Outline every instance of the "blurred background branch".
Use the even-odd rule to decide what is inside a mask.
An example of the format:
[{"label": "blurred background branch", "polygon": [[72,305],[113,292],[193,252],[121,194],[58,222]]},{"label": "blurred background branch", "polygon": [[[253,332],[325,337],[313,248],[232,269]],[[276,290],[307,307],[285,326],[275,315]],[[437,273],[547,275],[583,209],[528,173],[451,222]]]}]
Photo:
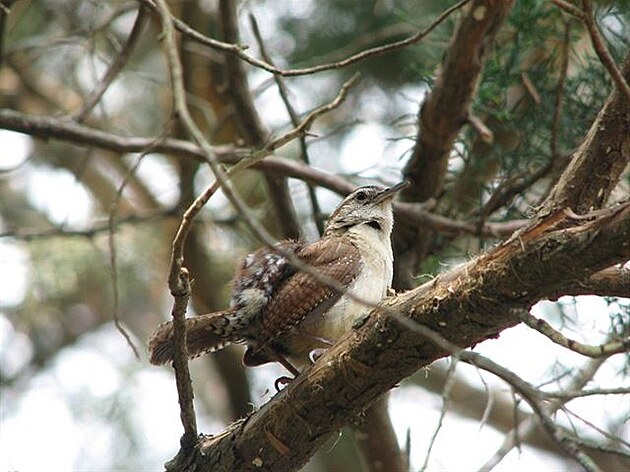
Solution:
[{"label": "blurred background branch", "polygon": [[[630,195],[628,90],[630,11],[620,2],[365,1],[250,2],[185,0],[169,3],[189,113],[224,170],[254,163],[231,180],[250,216],[277,240],[288,236],[313,241],[339,198],[363,183],[392,184],[405,176],[415,184],[395,209],[396,290],[420,286],[490,249],[545,215],[561,215],[559,232],[594,221]],[[204,151],[172,116],[171,88],[155,2],[149,0],[113,2],[1,0],[0,5],[0,459],[0,468],[10,470],[157,469],[178,451],[181,427],[172,371],[148,367],[143,342],[158,322],[168,318],[171,302],[165,282],[172,240],[184,211],[214,179]],[[443,401],[447,372],[440,360],[408,377],[368,410],[343,418],[351,426],[334,435],[304,467],[305,471],[376,470],[454,470],[567,469],[574,464],[539,427],[536,414],[505,383],[460,362]],[[590,274],[574,273],[527,310],[527,318],[554,328],[551,335],[565,345],[615,346],[617,354],[588,361],[521,324],[474,349],[533,388],[546,416],[604,471],[628,468],[625,415],[630,315],[628,265],[621,263]],[[219,190],[194,220],[183,251],[191,277],[190,315],[225,308],[229,295],[229,280],[238,261],[260,243],[241,212]],[[271,398],[279,367],[267,366],[244,371],[238,346],[190,363],[199,431],[212,434],[257,410]],[[114,326],[114,312],[141,352],[138,362]],[[51,438],[32,455],[32,432]],[[116,271],[112,272],[108,237],[115,241]],[[344,86],[356,72],[362,75],[349,94]],[[456,315],[440,320],[457,333]],[[390,353],[399,364],[409,353]],[[429,456],[425,453],[443,416]]]}]

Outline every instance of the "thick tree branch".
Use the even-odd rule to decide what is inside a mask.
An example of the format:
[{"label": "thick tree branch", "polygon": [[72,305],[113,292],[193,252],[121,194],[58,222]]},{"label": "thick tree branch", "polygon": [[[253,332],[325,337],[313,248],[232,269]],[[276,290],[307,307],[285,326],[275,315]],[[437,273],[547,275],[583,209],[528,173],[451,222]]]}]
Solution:
[{"label": "thick tree branch", "polygon": [[[403,198],[413,201],[422,202],[439,195],[443,187],[449,156],[455,140],[462,127],[467,121],[470,105],[478,85],[485,59],[496,34],[511,8],[512,1],[498,1],[476,0],[469,5],[468,13],[463,19],[454,34],[447,54],[435,84],[420,110],[417,140],[413,153],[404,170],[404,175],[413,185],[403,193]],[[394,285],[400,287],[408,286],[408,279],[415,271],[417,265],[425,256],[429,246],[432,231],[399,231],[394,243],[395,255],[398,264]]]},{"label": "thick tree branch", "polygon": [[496,34],[510,9],[512,1],[495,2],[478,0],[471,4],[467,15],[460,24],[452,39],[447,56],[434,86],[421,108],[419,116],[420,122],[416,145],[412,156],[405,169],[405,176],[414,184],[405,192],[407,197],[415,201],[424,201],[437,195],[443,186],[446,166],[455,138],[467,120],[471,101],[477,88],[485,58]]},{"label": "thick tree branch", "polygon": [[552,298],[563,295],[594,295],[630,298],[630,264],[610,267],[594,274],[586,279],[579,281],[569,281],[562,289],[560,293]]},{"label": "thick tree branch", "polygon": [[429,328],[460,347],[472,346],[519,322],[510,308],[527,308],[548,294],[557,292],[566,280],[586,277],[606,267],[630,257],[630,202],[607,211],[597,213],[593,221],[571,219],[565,212],[557,212],[524,230],[496,248],[416,289],[386,301],[380,314],[374,312],[359,326],[349,333],[311,368],[245,421],[235,425],[221,435],[201,440],[186,470],[297,470],[330,435],[381,395],[419,368],[449,354],[448,350],[424,339],[418,332],[405,328],[396,320],[401,316]]},{"label": "thick tree branch", "polygon": [[[542,208],[543,212],[565,207],[569,207],[578,214],[587,212],[594,208],[600,208],[607,200],[612,190],[616,186],[621,175],[630,162],[630,103],[624,94],[615,88],[609,97],[579,148],[574,154],[567,168],[549,195]],[[624,80],[630,81],[630,52],[626,57],[623,69]]]}]

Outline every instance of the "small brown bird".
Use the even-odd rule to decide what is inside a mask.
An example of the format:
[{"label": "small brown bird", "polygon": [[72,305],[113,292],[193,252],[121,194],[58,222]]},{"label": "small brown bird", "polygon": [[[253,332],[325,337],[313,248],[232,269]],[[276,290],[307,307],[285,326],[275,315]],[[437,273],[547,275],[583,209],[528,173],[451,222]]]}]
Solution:
[{"label": "small brown bird", "polygon": [[[244,343],[247,347],[243,364],[251,366],[272,362],[279,362],[295,375],[312,360],[312,354],[333,344],[369,308],[319,281],[312,275],[296,269],[280,252],[264,247],[248,255],[238,267],[233,282],[233,293],[229,309],[186,319],[188,353],[191,358],[220,349],[232,343]],[[317,241],[307,244],[290,241],[279,242],[276,247],[283,252],[291,251],[304,263],[325,277],[331,278],[361,300],[376,304],[385,296],[393,276],[393,258],[390,239],[393,225],[392,200],[397,192],[409,184],[403,182],[389,188],[370,186],[358,188],[343,200],[329,218],[323,236]],[[172,321],[159,325],[149,340],[150,360],[152,364],[164,364],[172,360]]]}]

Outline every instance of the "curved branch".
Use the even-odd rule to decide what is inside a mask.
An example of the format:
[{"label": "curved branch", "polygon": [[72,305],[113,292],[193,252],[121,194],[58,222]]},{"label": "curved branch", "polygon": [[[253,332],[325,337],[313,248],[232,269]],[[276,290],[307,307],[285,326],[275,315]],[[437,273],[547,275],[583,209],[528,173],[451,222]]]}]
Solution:
[{"label": "curved branch", "polygon": [[[172,17],[173,24],[178,31],[191,39],[216,50],[233,55],[244,62],[276,75],[287,77],[303,76],[330,70],[343,68],[368,58],[379,55],[417,43],[423,39],[453,13],[469,2],[471,0],[462,0],[447,9],[426,29],[402,40],[364,50],[339,61],[327,63],[305,68],[282,70],[269,63],[249,55],[245,51],[246,47],[235,43],[219,41],[199,33],[177,18]],[[153,0],[139,0],[145,5],[153,9],[157,8]]]}]

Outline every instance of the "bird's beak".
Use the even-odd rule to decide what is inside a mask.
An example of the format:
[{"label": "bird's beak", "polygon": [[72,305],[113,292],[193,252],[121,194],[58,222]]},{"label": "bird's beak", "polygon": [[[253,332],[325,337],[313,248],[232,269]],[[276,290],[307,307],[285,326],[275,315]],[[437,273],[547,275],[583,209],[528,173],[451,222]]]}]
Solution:
[{"label": "bird's beak", "polygon": [[376,204],[386,200],[392,199],[396,194],[396,193],[410,185],[410,181],[405,180],[391,187],[386,188],[380,192],[374,200]]}]

